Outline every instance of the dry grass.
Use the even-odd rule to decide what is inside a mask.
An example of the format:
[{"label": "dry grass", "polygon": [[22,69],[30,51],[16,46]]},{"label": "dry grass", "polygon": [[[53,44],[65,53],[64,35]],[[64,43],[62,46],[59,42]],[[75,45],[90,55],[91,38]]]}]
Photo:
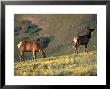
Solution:
[{"label": "dry grass", "polygon": [[30,60],[23,62],[18,62],[14,64],[14,72],[15,76],[96,76],[97,74],[97,62],[96,51],[93,51],[88,53],[81,53],[77,55],[71,54],[73,55],[67,55],[55,57],[43,58],[42,59]]}]

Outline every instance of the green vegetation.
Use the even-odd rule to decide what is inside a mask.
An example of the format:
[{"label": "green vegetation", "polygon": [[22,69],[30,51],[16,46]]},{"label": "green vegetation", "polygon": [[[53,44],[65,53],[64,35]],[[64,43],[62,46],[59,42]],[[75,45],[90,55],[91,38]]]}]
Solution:
[{"label": "green vegetation", "polygon": [[34,60],[30,60],[23,62],[18,62],[14,64],[14,70],[15,70],[14,72],[15,76],[96,76],[97,74],[97,69],[96,65],[97,67],[96,51],[91,51],[93,52],[86,53],[82,53],[75,55],[76,54],[66,55],[54,57],[44,58]]}]

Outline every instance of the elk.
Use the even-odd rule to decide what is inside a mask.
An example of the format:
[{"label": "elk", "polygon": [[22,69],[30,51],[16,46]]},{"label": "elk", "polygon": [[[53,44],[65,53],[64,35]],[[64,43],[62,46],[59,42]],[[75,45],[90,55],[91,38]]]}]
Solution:
[{"label": "elk", "polygon": [[73,39],[75,49],[75,53],[78,54],[78,49],[80,45],[85,45],[85,52],[87,52],[88,54],[87,46],[90,40],[91,36],[91,32],[92,32],[96,29],[92,29],[86,28],[87,32],[85,35],[79,36],[74,36]]},{"label": "elk", "polygon": [[33,56],[33,59],[36,59],[36,52],[41,52],[43,58],[47,57],[46,56],[45,53],[44,53],[42,48],[40,46],[38,42],[39,41],[20,41],[18,45],[17,46],[20,52],[20,57],[19,55],[20,61],[24,61],[24,60],[23,56],[25,52],[32,52]]}]

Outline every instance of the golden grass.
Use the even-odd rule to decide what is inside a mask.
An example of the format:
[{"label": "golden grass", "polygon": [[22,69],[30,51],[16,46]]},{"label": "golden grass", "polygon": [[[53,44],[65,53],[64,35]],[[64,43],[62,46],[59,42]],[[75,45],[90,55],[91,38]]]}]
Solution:
[{"label": "golden grass", "polygon": [[56,57],[43,58],[34,60],[30,60],[23,62],[18,62],[14,64],[14,72],[15,76],[96,76],[97,74],[97,68],[96,51],[93,51],[88,53],[81,53],[77,55],[73,54],[69,55],[65,55]]}]

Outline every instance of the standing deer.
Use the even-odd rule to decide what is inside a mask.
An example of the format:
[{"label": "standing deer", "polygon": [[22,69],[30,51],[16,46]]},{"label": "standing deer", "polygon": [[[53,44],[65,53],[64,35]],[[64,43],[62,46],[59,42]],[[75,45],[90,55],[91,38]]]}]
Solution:
[{"label": "standing deer", "polygon": [[38,42],[39,41],[21,41],[17,46],[20,52],[20,61],[24,61],[24,60],[23,56],[25,52],[32,52],[33,54],[33,59],[36,59],[36,52],[41,52],[43,58],[45,58],[46,57],[44,52],[43,51],[43,50],[40,46]]},{"label": "standing deer", "polygon": [[77,36],[73,37],[73,40],[75,48],[75,53],[79,54],[78,53],[78,49],[80,45],[85,45],[85,52],[88,52],[87,47],[88,43],[90,40],[91,36],[91,32],[92,32],[96,29],[92,29],[86,28],[87,32],[86,34],[81,36]]}]

